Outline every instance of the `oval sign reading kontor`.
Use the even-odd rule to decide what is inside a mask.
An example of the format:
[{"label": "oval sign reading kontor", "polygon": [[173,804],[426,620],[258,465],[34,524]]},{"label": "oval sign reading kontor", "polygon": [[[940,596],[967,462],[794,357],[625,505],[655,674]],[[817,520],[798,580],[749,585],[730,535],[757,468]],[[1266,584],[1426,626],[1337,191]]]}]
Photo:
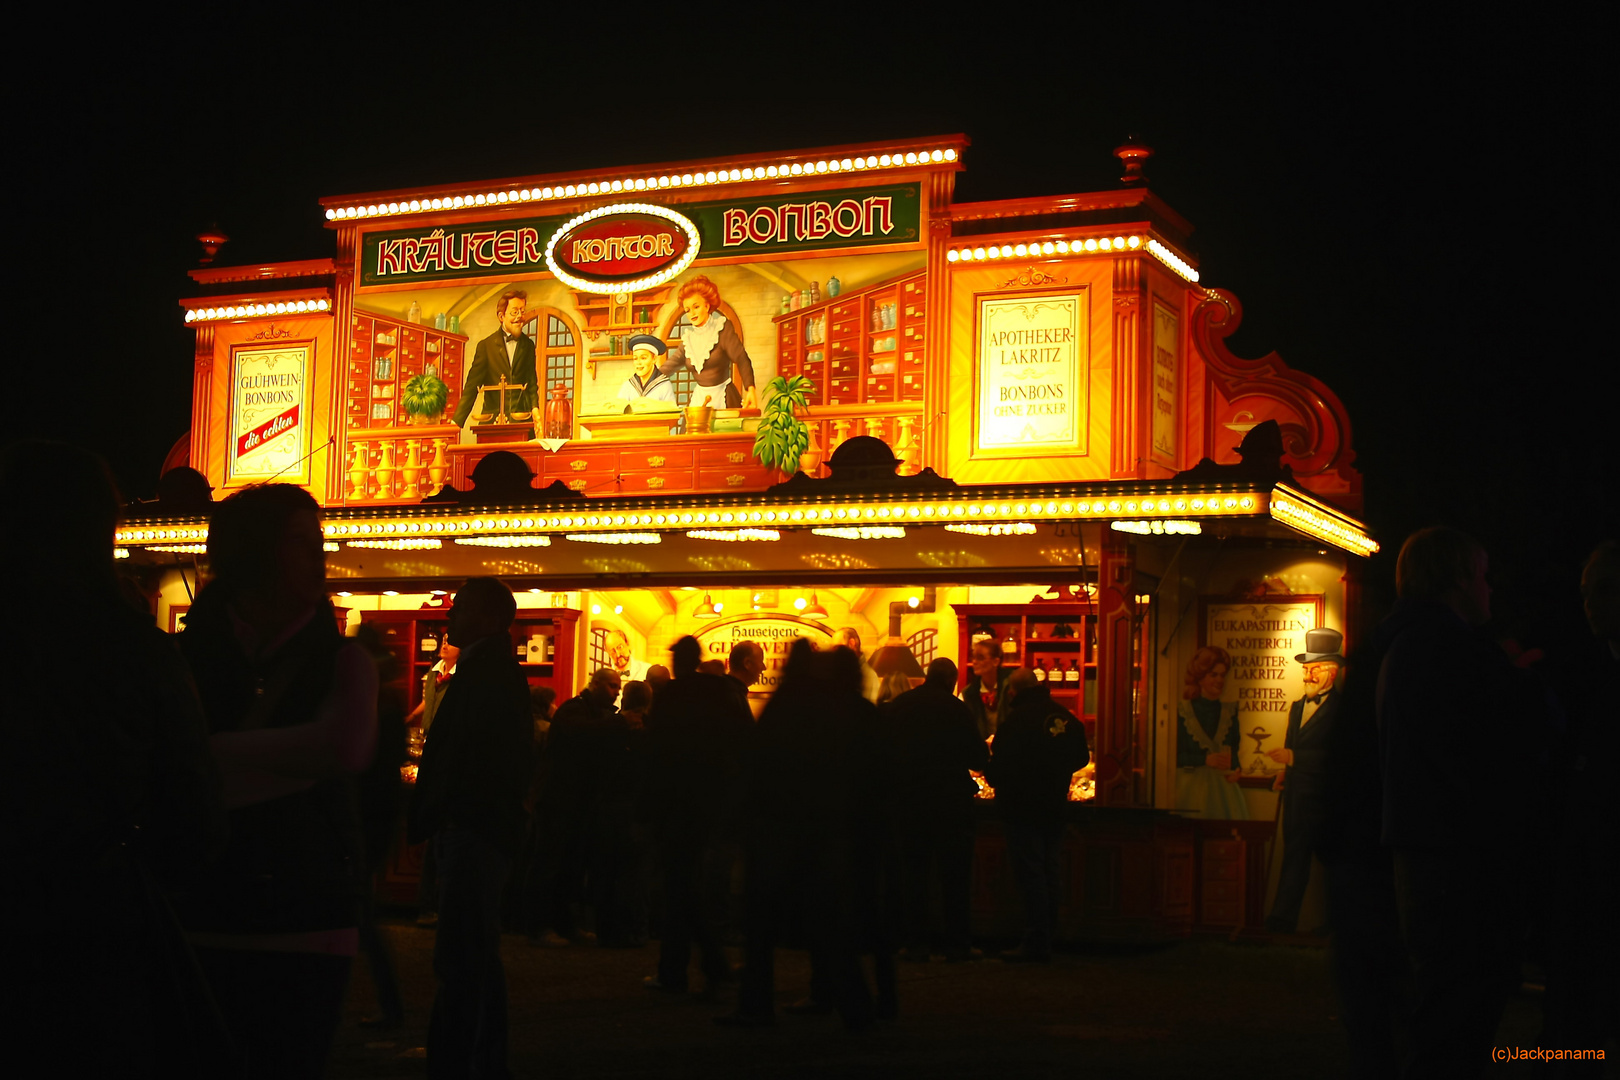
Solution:
[{"label": "oval sign reading kontor", "polygon": [[597,293],[632,292],[652,287],[678,275],[694,261],[700,246],[698,230],[691,220],[673,210],[648,204],[618,204],[598,208],[570,220],[553,234],[544,255],[548,267],[562,283],[581,291]]}]

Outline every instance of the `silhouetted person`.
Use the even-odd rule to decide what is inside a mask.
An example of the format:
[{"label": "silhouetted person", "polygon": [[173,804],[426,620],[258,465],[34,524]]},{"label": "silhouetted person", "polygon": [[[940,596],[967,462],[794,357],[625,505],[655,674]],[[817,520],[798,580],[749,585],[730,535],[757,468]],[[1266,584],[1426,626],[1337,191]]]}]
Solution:
[{"label": "silhouetted person", "polygon": [[1005,685],[1011,699],[1008,713],[997,730],[985,776],[995,791],[995,804],[1004,825],[1008,855],[1024,906],[1026,929],[1020,946],[1000,956],[1013,962],[1046,962],[1051,958],[1060,890],[1058,860],[1072,775],[1090,761],[1083,725],[1072,713],[1051,699],[1048,688],[1027,669],[1017,669]]},{"label": "silhouetted person", "polygon": [[519,922],[531,945],[542,945],[551,911],[551,875],[553,871],[548,859],[542,798],[546,786],[549,757],[546,751],[552,719],[556,710],[556,692],[552,687],[530,686],[530,706],[534,727],[534,751],[532,777],[526,806],[529,812],[528,828],[520,871],[522,878]]},{"label": "silhouetted person", "polygon": [[1382,777],[1376,707],[1378,676],[1387,642],[1366,638],[1350,656],[1336,694],[1342,697],[1334,724],[1325,732],[1324,814],[1319,849],[1325,873],[1327,913],[1331,928],[1330,961],[1339,999],[1339,1014],[1346,1034],[1352,1075],[1363,1080],[1378,1080],[1398,1074],[1398,1046],[1405,1042],[1409,969],[1400,930],[1391,851],[1381,843]]},{"label": "silhouetted person", "polygon": [[[558,707],[548,735],[548,784],[542,802],[548,822],[550,861],[555,869],[551,933],[571,943],[591,941],[595,935],[579,929],[575,910],[584,899],[585,876],[593,861],[592,835],[599,812],[599,805],[624,744],[624,723],[614,707],[622,688],[619,674],[610,666],[596,670],[584,690]],[[549,935],[542,940],[547,944],[561,944]]]},{"label": "silhouetted person", "polygon": [[728,657],[728,678],[735,684],[735,688],[746,708],[750,689],[758,682],[765,668],[764,649],[756,642],[747,638],[735,642]]},{"label": "silhouetted person", "polygon": [[863,697],[870,702],[876,703],[881,691],[881,679],[870,665],[863,651],[863,643],[857,630],[850,626],[843,626],[834,631],[832,639],[832,647],[840,647],[848,649],[858,658],[861,677],[861,692]]},{"label": "silhouetted person", "polygon": [[214,507],[207,543],[213,579],[198,595],[179,641],[199,690],[230,813],[231,839],[217,874],[185,898],[181,914],[252,1076],[318,1075],[323,1071],[359,940],[360,901],[365,862],[353,780],[374,760],[378,688],[377,669],[364,648],[341,637],[327,592],[319,507],[307,492],[293,485],[262,485],[241,490]]},{"label": "silhouetted person", "polygon": [[992,636],[973,641],[970,650],[970,675],[961,693],[961,698],[974,717],[982,739],[988,740],[995,732],[1000,721],[1004,719],[1010,706],[1005,687],[1013,669],[1003,666],[1000,641]]},{"label": "silhouetted person", "polygon": [[383,644],[374,626],[362,623],[356,638],[376,664],[379,682],[377,742],[372,763],[358,779],[358,795],[366,862],[366,879],[361,894],[360,946],[367,958],[377,997],[378,1014],[361,1020],[361,1027],[392,1029],[404,1024],[403,1003],[390,943],[376,923],[376,883],[388,863],[399,836],[402,821],[403,791],[401,768],[409,759],[405,721],[407,706],[398,657]]},{"label": "silhouetted person", "polygon": [[1266,925],[1271,932],[1293,933],[1297,926],[1300,909],[1309,881],[1313,857],[1318,855],[1325,824],[1329,764],[1326,752],[1344,700],[1335,685],[1344,660],[1341,650],[1344,637],[1337,631],[1319,628],[1306,633],[1306,651],[1294,657],[1303,667],[1304,696],[1291,705],[1283,747],[1268,752],[1269,759],[1285,767],[1273,783],[1282,790],[1281,810],[1284,850],[1277,889]]},{"label": "silhouetted person", "polygon": [[745,819],[748,823],[745,967],[737,1012],[718,1021],[735,1026],[763,1026],[774,1022],[774,951],[798,918],[809,941],[812,965],[811,996],[794,1008],[800,1011],[840,1011],[847,1026],[862,1027],[874,1016],[871,994],[857,967],[856,886],[852,845],[866,771],[859,760],[861,738],[870,738],[877,727],[875,707],[861,697],[858,658],[851,650],[836,648],[820,654],[804,638],[794,642],[777,690],[760,718],[746,774]]},{"label": "silhouetted person", "polygon": [[524,802],[531,778],[533,726],[528,686],[511,647],[510,629],[517,608],[510,590],[495,578],[472,578],[457,591],[449,616],[448,640],[462,648],[456,673],[436,714],[424,747],[412,807],[412,839],[429,838],[436,856],[440,898],[434,949],[435,995],[428,1036],[428,1072],[433,1077],[507,1077],[507,997],[505,977],[499,955],[501,898],[511,863],[522,841],[526,817]]},{"label": "silhouetted person", "polygon": [[[1613,791],[1613,767],[1620,758],[1620,713],[1614,702],[1620,683],[1620,546],[1611,540],[1599,546],[1587,561],[1579,583],[1586,616],[1596,642],[1574,684],[1563,695],[1570,720],[1571,755],[1562,786],[1566,793],[1561,829],[1556,844],[1549,919],[1545,1024],[1540,1043],[1547,1049],[1598,1050],[1620,1035],[1616,1019],[1620,1017],[1620,938],[1614,921],[1620,908],[1620,830]],[[1572,1074],[1603,1074],[1602,1062],[1562,1062],[1559,1067]]]},{"label": "silhouetted person", "polygon": [[1506,750],[1540,738],[1538,712],[1505,654],[1481,630],[1491,617],[1486,553],[1473,539],[1452,529],[1429,528],[1411,535],[1402,547],[1397,564],[1398,604],[1377,634],[1388,643],[1379,678],[1378,703],[1384,784],[1382,840],[1392,849],[1401,925],[1413,975],[1412,1052],[1405,1075],[1423,1077],[1477,1074],[1483,1071],[1507,993],[1517,984],[1521,889],[1511,868],[1521,864],[1523,815],[1492,813],[1502,800],[1498,779]]},{"label": "silhouetted person", "polygon": [[646,682],[632,680],[622,685],[617,716],[619,729],[616,741],[604,747],[603,784],[593,816],[591,878],[599,946],[607,948],[638,948],[648,941],[646,894],[645,838],[637,819],[648,768],[645,721],[653,697]]},{"label": "silhouetted person", "polygon": [[[0,457],[0,500],[9,508],[0,525],[12,596],[27,619],[9,639],[3,784],[8,826],[0,843],[8,914],[6,968],[13,992],[4,1008],[16,1060],[60,1076],[208,1077],[227,1073],[234,1063],[204,982],[171,914],[166,893],[192,884],[226,840],[226,822],[199,704],[171,640],[120,599],[114,573],[113,540],[120,502],[104,462],[85,451],[59,443],[28,442],[10,445]],[[89,630],[99,646],[92,665],[79,647]]]},{"label": "silhouetted person", "polygon": [[752,718],[729,679],[700,672],[701,644],[689,636],[677,641],[670,652],[675,678],[660,691],[647,720],[649,768],[645,799],[647,817],[652,823],[664,894],[664,912],[657,974],[645,980],[647,988],[676,994],[686,991],[692,946],[697,944],[708,996],[713,997],[716,986],[732,978],[717,932],[718,912],[706,910],[703,869],[736,807],[743,760],[753,729]]},{"label": "silhouetted person", "polygon": [[953,695],[958,669],[948,658],[931,661],[923,685],[894,698],[887,713],[899,754],[893,784],[904,875],[903,936],[907,960],[926,961],[929,957],[928,920],[931,897],[938,895],[944,925],[942,943],[947,961],[971,959],[969,893],[975,826],[973,803],[977,787],[969,772],[985,770],[990,753],[969,708]]},{"label": "silhouetted person", "polygon": [[672,677],[669,668],[661,664],[650,664],[647,670],[645,680],[655,699],[664,687],[670,682]]}]

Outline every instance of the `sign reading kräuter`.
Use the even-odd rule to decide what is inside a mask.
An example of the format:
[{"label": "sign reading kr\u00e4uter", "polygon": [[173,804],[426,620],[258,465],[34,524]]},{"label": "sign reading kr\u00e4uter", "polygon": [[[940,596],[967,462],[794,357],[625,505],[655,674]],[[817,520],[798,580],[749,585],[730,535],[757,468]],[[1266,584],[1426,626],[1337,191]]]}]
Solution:
[{"label": "sign reading kr\u00e4uter", "polygon": [[976,390],[976,450],[1083,450],[1085,407],[1084,355],[1087,336],[1084,293],[985,298],[980,300]]}]

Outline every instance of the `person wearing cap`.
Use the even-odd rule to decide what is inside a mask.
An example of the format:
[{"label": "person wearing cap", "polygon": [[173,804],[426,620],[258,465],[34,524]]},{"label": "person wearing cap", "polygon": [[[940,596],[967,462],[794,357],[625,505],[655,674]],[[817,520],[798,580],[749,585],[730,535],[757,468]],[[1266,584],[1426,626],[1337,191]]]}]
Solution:
[{"label": "person wearing cap", "polygon": [[619,400],[630,402],[641,400],[663,401],[675,405],[677,401],[673,379],[659,368],[668,351],[664,342],[654,335],[639,334],[629,338],[633,368],[632,374],[627,378],[617,394]]},{"label": "person wearing cap", "polygon": [[1339,712],[1342,696],[1334,691],[1343,660],[1341,632],[1318,627],[1307,632],[1304,651],[1294,657],[1303,666],[1304,696],[1292,705],[1283,747],[1266,753],[1271,760],[1285,767],[1274,783],[1282,788],[1283,857],[1275,899],[1265,925],[1270,932],[1291,933],[1296,929],[1300,907],[1309,880],[1313,855],[1317,854],[1325,820],[1327,788],[1328,747],[1331,730]]}]

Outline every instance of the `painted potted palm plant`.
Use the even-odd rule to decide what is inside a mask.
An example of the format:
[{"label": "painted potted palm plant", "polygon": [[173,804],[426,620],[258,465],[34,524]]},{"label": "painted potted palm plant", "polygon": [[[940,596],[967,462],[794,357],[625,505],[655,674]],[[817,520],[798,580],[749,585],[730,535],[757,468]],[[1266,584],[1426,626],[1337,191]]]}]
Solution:
[{"label": "painted potted palm plant", "polygon": [[813,384],[807,377],[795,375],[791,377],[778,376],[767,383],[768,396],[763,407],[753,449],[754,457],[768,467],[787,474],[797,471],[802,457],[809,450],[810,438],[808,427],[795,413],[807,408],[807,398]]},{"label": "painted potted palm plant", "polygon": [[414,423],[422,424],[431,423],[440,417],[448,401],[448,385],[430,370],[414,376],[407,380],[403,388],[401,402],[402,408]]}]

